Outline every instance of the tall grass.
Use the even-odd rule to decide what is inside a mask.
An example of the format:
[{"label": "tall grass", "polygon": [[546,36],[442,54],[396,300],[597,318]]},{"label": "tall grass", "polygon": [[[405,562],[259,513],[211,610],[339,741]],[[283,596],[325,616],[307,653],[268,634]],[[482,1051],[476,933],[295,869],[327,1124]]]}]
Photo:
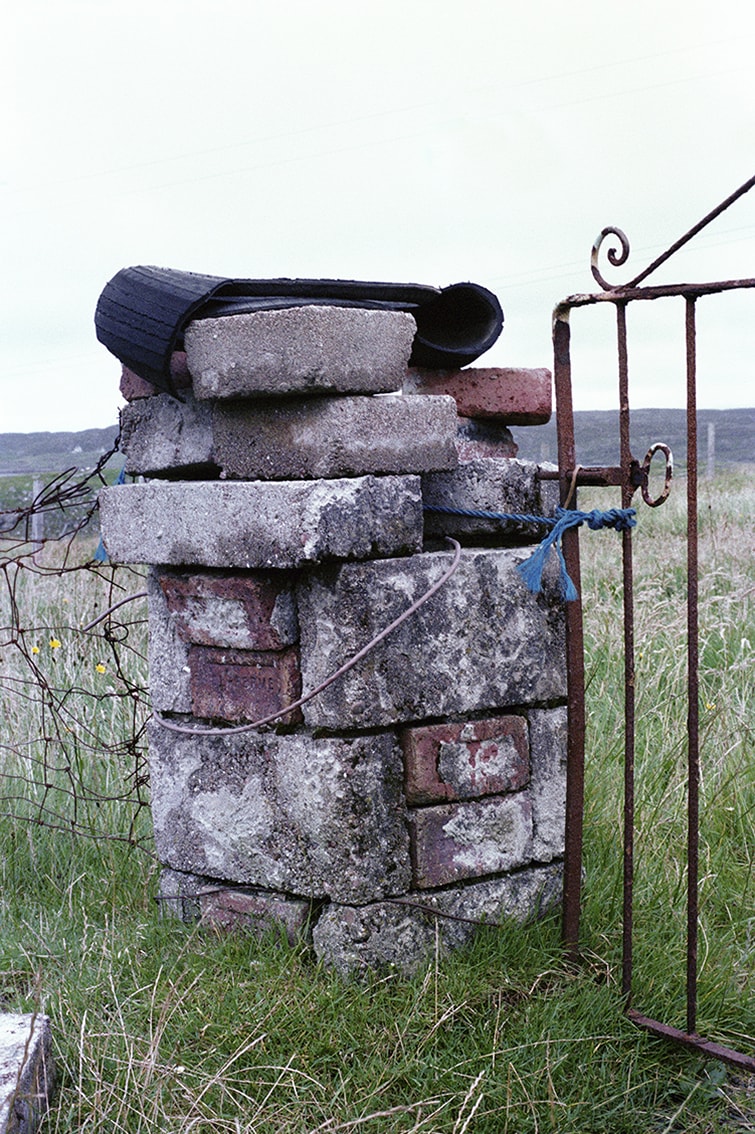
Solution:
[{"label": "tall grass", "polygon": [[[437,954],[413,980],[385,972],[363,983],[346,983],[279,939],[223,934],[161,918],[155,900],[158,864],[132,845],[48,829],[11,807],[0,821],[0,995],[6,1010],[42,1009],[51,1016],[61,1086],[45,1132],[332,1132],[446,1134],[623,1134],[755,1130],[755,1090],[722,1066],[676,1049],[636,1029],[625,1017],[619,984],[621,848],[621,629],[619,536],[605,531],[582,539],[590,718],[585,846],[584,961],[576,970],[563,964],[557,916],[528,926],[483,930],[470,947],[446,959]],[[702,506],[701,652],[702,674],[701,1030],[731,1045],[755,1051],[755,1004],[749,988],[755,968],[753,666],[755,570],[751,526],[753,489],[746,475],[732,475],[704,487]],[[678,485],[669,504],[655,512],[642,508],[636,539],[638,690],[636,1007],[671,1023],[683,1024],[684,834],[684,508]],[[106,714],[144,679],[136,626],[133,652],[112,668],[101,638],[75,632],[110,585],[104,572],[99,581],[83,576],[80,594],[67,579],[29,579],[17,588],[25,646],[39,645],[38,665],[59,666],[54,688],[109,679],[114,701],[81,702],[74,715],[94,705],[106,715],[89,727],[102,751],[87,749],[77,776],[103,777],[113,797],[123,770],[123,751],[110,748],[112,730],[125,729],[130,719]],[[0,681],[5,699],[2,771],[34,779],[38,772],[24,747],[27,714],[31,738],[40,736],[37,710],[13,710],[16,687]],[[126,793],[105,807],[105,828],[126,832],[134,819]],[[69,646],[44,654],[52,636]],[[610,506],[605,493],[581,505]]]}]

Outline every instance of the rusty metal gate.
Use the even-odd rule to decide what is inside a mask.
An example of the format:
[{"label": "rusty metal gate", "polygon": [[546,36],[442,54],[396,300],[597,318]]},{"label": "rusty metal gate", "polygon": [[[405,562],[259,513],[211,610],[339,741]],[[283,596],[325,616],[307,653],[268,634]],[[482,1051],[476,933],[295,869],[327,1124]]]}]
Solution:
[{"label": "rusty metal gate", "polygon": [[[635,675],[632,531],[622,531],[624,631],[624,787],[623,882],[623,947],[622,988],[630,1019],[653,1033],[749,1071],[755,1071],[755,1058],[705,1039],[696,1030],[697,1000],[699,798],[700,774],[698,664],[698,574],[696,312],[698,301],[715,293],[755,288],[755,278],[695,284],[640,286],[648,276],[755,184],[754,176],[625,285],[612,286],[602,277],[598,262],[601,249],[607,238],[615,238],[606,254],[611,265],[618,268],[628,260],[629,242],[619,228],[604,228],[592,249],[592,273],[602,291],[571,296],[555,308],[553,329],[558,441],[558,476],[562,506],[569,507],[579,486],[620,486],[622,508],[629,508],[637,489],[648,506],[660,506],[668,495],[672,470],[671,454],[665,444],[654,444],[641,463],[630,449],[630,400],[626,309],[633,303],[677,296],[683,301],[686,350],[687,496],[687,864],[686,1029],[676,1028],[637,1012],[632,1006],[635,762]],[[576,460],[570,345],[570,314],[573,309],[607,303],[614,305],[616,318],[619,410],[618,464],[613,467],[581,467]],[[567,604],[568,704],[569,708],[563,934],[568,955],[578,957],[581,902],[585,733],[585,673],[581,598]],[[564,532],[563,549],[568,572],[581,595],[578,532],[574,529]],[[665,487],[656,499],[649,492],[650,465],[657,450],[666,456]]]}]

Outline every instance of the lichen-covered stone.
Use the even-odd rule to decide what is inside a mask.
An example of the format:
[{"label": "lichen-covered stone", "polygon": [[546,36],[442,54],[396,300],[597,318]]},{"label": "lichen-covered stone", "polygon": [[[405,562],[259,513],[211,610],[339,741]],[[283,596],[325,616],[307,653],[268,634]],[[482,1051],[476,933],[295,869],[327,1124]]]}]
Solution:
[{"label": "lichen-covered stone", "polygon": [[[433,597],[353,668],[304,707],[305,722],[311,727],[360,728],[501,709],[506,707],[557,702],[565,697],[564,630],[563,608],[551,567],[546,572],[545,591],[536,597],[527,590],[515,568],[529,553],[528,549],[464,549],[458,570]],[[452,553],[439,551],[406,558],[345,565],[311,572],[298,589],[303,693],[317,686],[422,595],[451,565]]]},{"label": "lichen-covered stone", "polygon": [[52,1042],[49,1017],[41,1014],[0,1013],[0,1134],[34,1134],[49,1109],[55,1085],[55,1070],[52,1052]]},{"label": "lichen-covered stone", "polygon": [[165,393],[126,405],[121,412],[120,450],[125,454],[127,473],[174,479],[178,476],[257,480],[325,479],[372,474],[414,474],[430,470],[454,468],[457,462],[455,440],[457,420],[453,399],[444,396],[326,397],[209,403],[185,395],[181,401]]},{"label": "lichen-covered stone", "polygon": [[314,949],[325,964],[345,976],[360,976],[373,971],[392,967],[409,976],[433,957],[438,946],[442,954],[467,944],[487,924],[494,933],[498,924],[509,919],[524,922],[550,912],[560,900],[562,884],[562,865],[554,864],[529,868],[498,878],[430,892],[412,893],[390,902],[380,902],[356,908],[335,903],[325,908],[313,930]]},{"label": "lichen-covered stone", "polygon": [[402,772],[400,752],[392,733],[335,738],[250,732],[228,736],[176,735],[153,722],[150,728],[150,762],[155,838],[160,861],[176,870],[313,898],[328,896],[339,901],[360,903],[407,890],[410,877],[408,838],[401,788]]},{"label": "lichen-covered stone", "polygon": [[563,854],[565,837],[566,766],[567,760],[567,710],[564,705],[552,709],[542,710],[529,710],[531,761],[531,791],[533,814],[533,858],[539,861],[547,861]]},{"label": "lichen-covered stone", "polygon": [[147,581],[149,620],[148,653],[150,701],[154,710],[165,713],[190,713],[192,704],[189,659],[189,646],[180,631],[177,615],[169,609],[156,569],[152,568],[148,572]]}]

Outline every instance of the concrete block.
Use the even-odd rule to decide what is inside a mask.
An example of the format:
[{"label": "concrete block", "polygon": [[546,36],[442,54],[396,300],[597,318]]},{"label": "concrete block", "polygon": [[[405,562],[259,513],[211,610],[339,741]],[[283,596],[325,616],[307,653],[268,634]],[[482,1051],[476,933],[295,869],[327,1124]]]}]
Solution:
[{"label": "concrete block", "polygon": [[459,416],[457,420],[456,447],[458,458],[460,462],[489,458],[504,460],[517,457],[518,447],[508,427],[499,423],[471,419]]},{"label": "concrete block", "polygon": [[258,938],[275,931],[285,934],[289,944],[294,945],[309,938],[309,923],[312,912],[312,903],[305,900],[290,899],[284,895],[277,895],[264,891],[217,886],[206,888],[198,893],[202,922],[220,930],[249,932]]},{"label": "concrete block", "polygon": [[[515,568],[528,554],[528,549],[464,549],[456,574],[417,612],[355,666],[303,708],[307,726],[338,729],[370,727],[553,702],[565,699],[564,620],[555,564],[546,565],[544,592],[536,596],[529,594]],[[420,596],[450,567],[451,552],[434,552],[407,558],[343,565],[311,572],[297,589],[303,689],[305,693],[329,676]]]},{"label": "concrete block", "polygon": [[408,890],[410,875],[408,840],[402,792],[401,754],[391,732],[348,738],[248,733],[219,737],[175,735],[153,721],[149,730],[153,821],[158,857],[170,869],[311,898],[327,897],[357,904]]},{"label": "concrete block", "polygon": [[280,650],[298,641],[298,626],[290,576],[285,572],[252,572],[241,574],[214,572],[183,573],[168,570],[159,572],[157,578],[178,633],[183,640],[196,645],[251,650]]},{"label": "concrete block", "polygon": [[192,704],[190,681],[189,647],[181,633],[177,615],[170,610],[160,583],[160,574],[153,568],[148,571],[147,578],[149,628],[148,643],[149,688],[152,708],[161,713],[190,713]]},{"label": "concrete block", "polygon": [[487,881],[454,886],[435,892],[412,892],[402,899],[356,907],[333,904],[326,907],[314,928],[313,941],[315,952],[324,963],[346,977],[363,976],[380,969],[395,969],[410,976],[432,959],[438,946],[442,955],[467,943],[487,925],[494,927],[509,919],[522,923],[550,912],[560,900],[562,885],[562,868],[559,863],[547,866],[530,868]]},{"label": "concrete block", "polygon": [[166,393],[122,408],[120,447],[125,456],[127,473],[172,478],[188,472],[209,471],[221,478],[263,480],[330,478],[370,474],[413,473],[456,467],[455,437],[457,419],[453,399],[445,397],[404,396],[368,397],[324,397],[255,402],[207,403],[189,397],[180,402]]},{"label": "concrete block", "polygon": [[526,719],[520,716],[507,715],[474,721],[419,726],[400,730],[399,737],[404,755],[406,799],[410,805],[437,803],[516,791],[528,784],[530,775],[529,750]]},{"label": "concrete block", "polygon": [[532,805],[528,794],[520,792],[512,795],[420,808],[410,813],[410,830],[414,885],[420,889],[442,886],[467,878],[477,878],[512,870],[527,864],[532,860]]},{"label": "concrete block", "polygon": [[404,384],[405,392],[448,394],[455,399],[458,413],[464,417],[492,419],[507,425],[539,425],[549,421],[552,413],[552,375],[548,369],[497,368],[470,368],[461,370],[442,370],[438,371],[416,368],[409,369]]},{"label": "concrete block", "polygon": [[565,706],[544,710],[532,710],[528,712],[530,736],[531,760],[531,792],[533,811],[533,857],[539,861],[547,861],[564,854],[567,746],[567,710]]},{"label": "concrete block", "polygon": [[0,1134],[34,1134],[49,1108],[55,1083],[55,1071],[51,1048],[50,1019],[43,1015],[2,1013],[0,1017]]},{"label": "concrete block", "polygon": [[366,477],[308,482],[195,482],[131,484],[102,489],[99,496],[102,533],[112,563],[146,563],[173,566],[194,565],[225,568],[289,568],[325,560],[409,554],[420,549],[422,536],[422,513],[418,477]]},{"label": "concrete block", "polygon": [[[518,459],[501,460],[486,458],[463,463],[454,471],[427,473],[422,478],[423,505],[479,511],[552,516],[558,503],[558,491],[553,492],[554,482],[538,481],[536,464]],[[539,543],[549,530],[546,526],[509,521],[505,522],[426,511],[424,515],[425,535],[483,536],[499,536],[503,542],[512,540]]]},{"label": "concrete block", "polygon": [[310,305],[195,321],[186,328],[184,342],[195,393],[200,398],[231,398],[316,392],[369,393],[396,391],[401,388],[417,325],[411,316],[403,312]]},{"label": "concrete block", "polygon": [[217,462],[228,478],[285,479],[329,478],[370,474],[415,473],[456,467],[455,435],[457,419],[453,400],[445,397],[388,396],[384,397],[326,397],[269,404],[235,403],[231,406],[216,405],[213,416],[213,444]]},{"label": "concrete block", "polygon": [[[193,716],[235,722],[253,722],[278,713],[301,696],[301,679],[297,648],[291,647],[278,651],[212,649],[203,646],[191,646],[189,652],[190,683]],[[292,725],[301,722],[301,710],[295,710],[279,720],[281,725]]]},{"label": "concrete block", "polygon": [[216,477],[221,470],[214,457],[212,445],[212,405],[197,401],[192,395],[185,395],[181,401],[165,392],[154,396],[135,400],[121,409],[119,447],[125,458],[125,469],[128,474],[161,475],[169,473],[174,476],[202,473],[209,479]]}]

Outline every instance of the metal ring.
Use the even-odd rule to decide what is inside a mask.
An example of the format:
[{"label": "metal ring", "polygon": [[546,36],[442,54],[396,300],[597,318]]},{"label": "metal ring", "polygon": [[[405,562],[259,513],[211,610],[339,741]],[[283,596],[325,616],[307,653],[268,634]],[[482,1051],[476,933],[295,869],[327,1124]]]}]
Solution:
[{"label": "metal ring", "polygon": [[[673,474],[673,456],[669,447],[663,443],[653,443],[649,449],[644,459],[642,470],[643,476],[641,486],[642,499],[649,507],[657,507],[663,504],[669,496]],[[665,456],[666,462],[664,487],[660,495],[654,499],[650,497],[648,490],[650,467],[655,453],[661,451]]]}]

